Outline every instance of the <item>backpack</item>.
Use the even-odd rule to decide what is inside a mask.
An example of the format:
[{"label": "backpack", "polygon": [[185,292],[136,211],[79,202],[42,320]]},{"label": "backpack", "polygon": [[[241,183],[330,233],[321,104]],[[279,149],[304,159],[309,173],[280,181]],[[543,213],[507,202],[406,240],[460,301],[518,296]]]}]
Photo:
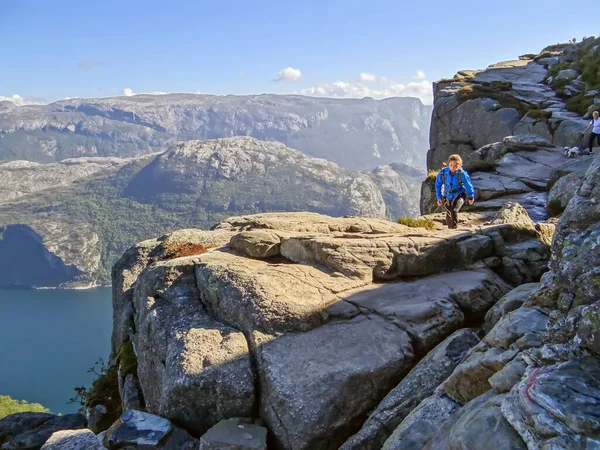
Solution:
[{"label": "backpack", "polygon": [[[458,182],[459,186],[464,189],[464,185],[462,181],[462,169],[460,166],[457,170],[458,176]],[[445,168],[448,167],[445,163],[442,167],[441,172],[442,186],[444,186],[444,190],[446,185],[445,182]]]}]

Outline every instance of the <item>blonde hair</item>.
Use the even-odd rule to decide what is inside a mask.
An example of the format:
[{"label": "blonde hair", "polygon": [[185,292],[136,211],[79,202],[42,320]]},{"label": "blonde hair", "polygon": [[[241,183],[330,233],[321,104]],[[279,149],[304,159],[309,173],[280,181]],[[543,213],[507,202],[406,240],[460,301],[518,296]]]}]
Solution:
[{"label": "blonde hair", "polygon": [[459,167],[462,167],[463,163],[461,156],[457,154],[453,154],[451,155],[450,155],[447,161],[444,165],[448,165],[451,161],[455,161],[458,163]]}]

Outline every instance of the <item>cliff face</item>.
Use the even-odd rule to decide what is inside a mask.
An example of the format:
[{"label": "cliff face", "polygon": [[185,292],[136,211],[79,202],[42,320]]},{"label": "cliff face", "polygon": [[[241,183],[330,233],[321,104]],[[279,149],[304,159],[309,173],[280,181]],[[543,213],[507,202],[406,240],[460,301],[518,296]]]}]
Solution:
[{"label": "cliff face", "polygon": [[569,111],[565,102],[544,81],[548,74],[548,63],[543,59],[524,59],[495,64],[482,71],[460,71],[453,79],[440,81],[434,84],[434,108],[430,133],[430,148],[427,158],[428,169],[437,170],[450,154],[457,153],[464,157],[487,144],[503,141],[504,136],[534,134],[557,146],[578,145],[582,142],[579,137],[586,124],[577,113]]},{"label": "cliff face", "polygon": [[[133,342],[138,364],[135,374],[147,412],[166,417],[199,437],[221,419],[242,416],[263,419],[281,449],[334,449],[358,429],[368,414],[423,356],[457,329],[481,322],[487,310],[516,284],[537,280],[546,269],[550,230],[527,223],[464,228],[459,231],[428,231],[379,220],[355,217],[338,218],[306,213],[275,213],[230,218],[214,227],[212,231],[183,230],[136,245],[123,256],[113,269],[113,297],[114,311],[113,356],[128,340]],[[451,347],[454,355],[446,374],[478,339],[474,332],[463,330],[461,339]],[[395,280],[409,277],[412,281],[384,284],[374,284],[374,278]],[[454,273],[441,273],[452,266]]]},{"label": "cliff face", "polygon": [[166,150],[177,141],[248,136],[267,141],[279,141],[308,155],[327,159],[349,170],[373,169],[377,166],[397,162],[423,167],[431,109],[414,98],[394,98],[377,101],[367,98],[361,100],[341,99],[325,99],[297,96],[260,95],[252,96],[220,96],[181,94],[159,95],[143,95],[98,99],[77,99],[60,101],[49,105],[16,107],[6,102],[0,108],[0,160],[21,160],[52,162],[68,158],[97,156],[130,157]]},{"label": "cliff face", "polygon": [[[77,267],[76,271],[54,283],[34,272],[21,273],[14,266],[4,282],[28,286],[76,286],[110,282],[110,266],[130,246],[138,241],[182,226],[206,228],[231,215],[269,211],[313,211],[335,216],[348,214],[395,219],[399,216],[414,216],[417,212],[418,180],[423,176],[413,168],[401,165],[383,166],[369,172],[348,172],[332,162],[311,157],[276,142],[266,142],[247,137],[181,142],[163,154],[130,159],[110,158],[76,158],[46,165],[21,161],[0,164],[1,195],[0,210],[0,226],[21,225],[34,229],[43,252],[29,262],[44,266],[42,255],[46,252],[66,266]],[[16,234],[7,233],[5,239],[8,246],[2,256],[8,262],[15,258],[21,241]]]},{"label": "cliff face", "polygon": [[[600,157],[596,157],[561,218],[552,239],[553,225],[531,222],[518,206],[508,206],[498,216],[499,225],[463,225],[457,230],[426,230],[365,218],[335,218],[307,213],[284,213],[234,217],[215,226],[212,231],[182,230],[137,245],[124,254],[113,269],[113,361],[128,378],[120,381],[123,409],[138,408],[166,418],[198,438],[219,421],[234,417],[261,418],[273,439],[273,449],[431,449],[495,447],[521,449],[556,448],[589,449],[600,440],[598,334],[599,309]],[[138,368],[127,375],[118,356],[127,343],[132,341]]]},{"label": "cliff face", "polygon": [[[587,61],[593,48],[591,39],[581,44],[546,49],[538,56],[530,55],[518,60],[495,64],[482,71],[461,71],[452,79],[440,81],[434,84],[434,108],[430,133],[430,148],[427,158],[427,166],[431,176],[422,185],[421,214],[429,214],[437,210],[433,188],[434,176],[451,153],[460,153],[477,189],[476,204],[469,210],[483,212],[495,210],[508,201],[520,202],[534,219],[543,220],[563,211],[578,184],[571,181],[574,176],[580,182],[592,160],[574,162],[566,159],[563,153],[563,146],[587,147],[588,138],[580,136],[588,123],[580,117],[573,99],[580,98],[592,103],[598,91],[593,89],[596,81],[576,72],[571,80],[557,84],[552,74],[577,56],[577,61]],[[570,173],[570,178],[556,182]],[[562,89],[566,83],[569,89]]]}]

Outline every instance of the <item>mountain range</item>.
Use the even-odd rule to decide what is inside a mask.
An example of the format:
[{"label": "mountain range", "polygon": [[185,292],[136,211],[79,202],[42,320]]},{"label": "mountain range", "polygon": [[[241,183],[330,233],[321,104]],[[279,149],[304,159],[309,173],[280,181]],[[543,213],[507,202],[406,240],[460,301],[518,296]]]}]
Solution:
[{"label": "mountain range", "polygon": [[177,141],[247,136],[267,141],[279,141],[310,156],[324,158],[350,170],[372,169],[380,165],[399,162],[418,167],[424,167],[432,108],[416,98],[360,99],[334,99],[287,95],[220,96],[188,94],[141,95],[94,99],[70,99],[42,105],[16,107],[11,101],[0,102],[0,161],[23,160],[46,163],[77,157],[134,157],[166,150]]}]

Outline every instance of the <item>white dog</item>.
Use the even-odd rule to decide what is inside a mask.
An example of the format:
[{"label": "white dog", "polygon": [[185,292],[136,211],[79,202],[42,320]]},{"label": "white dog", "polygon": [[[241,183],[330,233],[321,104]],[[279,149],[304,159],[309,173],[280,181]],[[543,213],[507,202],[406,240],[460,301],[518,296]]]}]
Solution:
[{"label": "white dog", "polygon": [[570,157],[568,158],[579,156],[580,152],[580,151],[579,147],[574,147],[570,148],[565,146],[564,151],[565,156]]}]

